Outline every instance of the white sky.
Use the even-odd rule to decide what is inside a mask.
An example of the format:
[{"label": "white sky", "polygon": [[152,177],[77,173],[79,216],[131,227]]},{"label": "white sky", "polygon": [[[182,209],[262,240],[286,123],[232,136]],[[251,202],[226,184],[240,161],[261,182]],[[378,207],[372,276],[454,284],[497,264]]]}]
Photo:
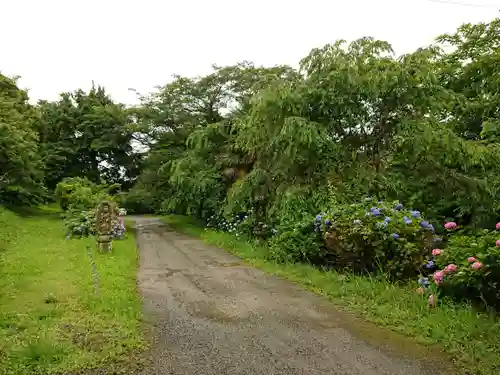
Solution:
[{"label": "white sky", "polygon": [[445,32],[452,32],[463,23],[489,21],[500,15],[500,0],[443,0],[490,6],[486,7],[471,7],[431,2],[427,0],[231,0],[78,0],[0,0],[0,71],[4,74],[21,76],[20,85],[29,90],[32,99],[55,100],[60,92],[90,87],[91,81],[104,86],[114,99],[127,104],[135,103],[135,95],[127,89],[132,87],[143,93],[150,92],[156,85],[168,83],[174,73],[191,76],[207,73],[212,63],[224,65],[246,60],[265,65],[284,64],[296,65],[311,49],[342,38],[349,40],[368,35],[390,42],[398,54],[410,52],[416,48],[431,43],[434,37]]}]

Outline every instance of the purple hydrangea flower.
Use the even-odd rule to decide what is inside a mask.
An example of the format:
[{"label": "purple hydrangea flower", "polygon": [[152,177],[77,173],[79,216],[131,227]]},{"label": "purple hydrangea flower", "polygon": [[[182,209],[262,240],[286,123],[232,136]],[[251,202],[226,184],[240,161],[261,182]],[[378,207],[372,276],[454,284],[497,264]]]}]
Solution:
[{"label": "purple hydrangea flower", "polygon": [[387,224],[388,223],[391,221],[391,218],[389,217],[385,217],[384,220]]},{"label": "purple hydrangea flower", "polygon": [[399,234],[395,233],[392,233],[391,235],[393,239],[398,239],[399,238]]},{"label": "purple hydrangea flower", "polygon": [[403,206],[401,203],[398,203],[395,207],[395,209],[399,211],[400,210],[404,207]]},{"label": "purple hydrangea flower", "polygon": [[421,220],[420,225],[422,228],[427,228],[429,227],[429,223],[426,221],[422,221]]},{"label": "purple hydrangea flower", "polygon": [[434,261],[430,260],[430,262],[429,260],[425,266],[425,267],[429,269],[433,267],[434,267],[435,263],[434,265]]},{"label": "purple hydrangea flower", "polygon": [[328,219],[325,220],[325,225],[330,226],[331,225],[331,221]]},{"label": "purple hydrangea flower", "polygon": [[420,212],[417,210],[413,210],[415,211],[411,211],[411,216],[415,218],[419,218],[420,216]]},{"label": "purple hydrangea flower", "polygon": [[373,210],[372,211],[372,215],[375,216],[379,216],[381,213],[379,209],[375,209]]}]

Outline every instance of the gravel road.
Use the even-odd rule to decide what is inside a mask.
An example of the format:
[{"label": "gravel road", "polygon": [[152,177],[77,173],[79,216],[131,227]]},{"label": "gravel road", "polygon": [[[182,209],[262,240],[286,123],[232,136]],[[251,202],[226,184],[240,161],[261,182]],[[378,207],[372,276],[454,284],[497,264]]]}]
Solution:
[{"label": "gravel road", "polygon": [[332,304],[321,297],[302,290],[293,284],[250,267],[222,250],[205,245],[200,241],[175,232],[159,220],[154,218],[134,217],[140,254],[139,289],[143,297],[146,321],[150,323],[152,340],[151,361],[143,375],[269,375],[322,374],[345,375],[448,375],[434,366],[427,368],[417,358],[424,356],[402,339],[395,339],[392,333],[366,324],[336,310]]}]

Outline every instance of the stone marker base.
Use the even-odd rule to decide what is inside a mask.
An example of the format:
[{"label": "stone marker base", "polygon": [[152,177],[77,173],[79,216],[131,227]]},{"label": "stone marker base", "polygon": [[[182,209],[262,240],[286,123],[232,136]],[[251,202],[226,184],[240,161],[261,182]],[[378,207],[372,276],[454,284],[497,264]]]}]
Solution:
[{"label": "stone marker base", "polygon": [[112,240],[111,236],[98,236],[97,239],[97,246],[100,252],[111,252],[112,248]]}]

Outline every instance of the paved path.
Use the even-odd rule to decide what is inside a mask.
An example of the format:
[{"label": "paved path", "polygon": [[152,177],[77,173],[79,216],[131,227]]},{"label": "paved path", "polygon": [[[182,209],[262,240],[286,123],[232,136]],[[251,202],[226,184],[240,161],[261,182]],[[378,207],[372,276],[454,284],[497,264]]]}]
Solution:
[{"label": "paved path", "polygon": [[346,326],[345,314],[340,313],[328,302],[285,281],[244,265],[241,261],[222,250],[204,245],[201,241],[176,233],[156,219],[135,217],[140,258],[139,288],[144,299],[145,316],[152,326],[153,347],[151,352],[152,363],[143,375],[277,375],[316,374],[349,375],[441,375],[446,373],[425,369],[417,362],[356,338]]}]

